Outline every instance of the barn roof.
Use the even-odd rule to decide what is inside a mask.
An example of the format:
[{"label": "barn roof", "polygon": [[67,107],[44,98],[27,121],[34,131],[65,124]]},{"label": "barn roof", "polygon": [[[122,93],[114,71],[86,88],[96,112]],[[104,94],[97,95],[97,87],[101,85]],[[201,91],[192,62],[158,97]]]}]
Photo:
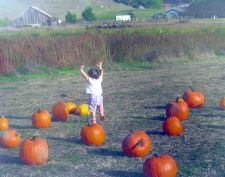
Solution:
[{"label": "barn roof", "polygon": [[33,6],[30,6],[30,8],[31,8],[38,11],[44,15],[50,18],[53,16],[50,15],[46,12],[42,10],[37,7]]},{"label": "barn roof", "polygon": [[168,13],[172,11],[174,11],[180,13],[184,12],[186,11],[182,8],[173,8],[169,9],[165,12]]}]

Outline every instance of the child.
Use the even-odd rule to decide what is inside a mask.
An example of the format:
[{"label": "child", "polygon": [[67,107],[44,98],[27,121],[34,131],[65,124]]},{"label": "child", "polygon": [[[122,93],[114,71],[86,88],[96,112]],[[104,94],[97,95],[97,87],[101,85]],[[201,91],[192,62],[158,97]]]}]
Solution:
[{"label": "child", "polygon": [[91,114],[92,122],[92,124],[96,123],[96,111],[98,106],[99,108],[100,116],[100,120],[103,121],[105,120],[103,104],[102,89],[102,88],[101,84],[103,79],[103,74],[102,63],[101,61],[96,64],[96,66],[99,68],[91,68],[87,74],[84,70],[84,65],[81,65],[80,67],[80,71],[82,75],[87,82],[86,88],[86,92],[88,95],[88,102],[89,110]]}]

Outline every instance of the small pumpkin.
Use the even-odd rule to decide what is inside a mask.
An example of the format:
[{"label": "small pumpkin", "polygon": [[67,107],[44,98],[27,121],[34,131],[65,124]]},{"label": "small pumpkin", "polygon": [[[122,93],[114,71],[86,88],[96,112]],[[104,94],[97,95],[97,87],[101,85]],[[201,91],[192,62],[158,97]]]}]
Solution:
[{"label": "small pumpkin", "polygon": [[175,177],[177,173],[177,165],[175,160],[169,155],[159,155],[161,156],[153,155],[155,156],[151,156],[146,159],[143,165],[143,172],[145,177]]},{"label": "small pumpkin", "polygon": [[30,138],[27,138],[21,143],[19,151],[19,156],[20,158],[25,164],[30,165],[41,165],[48,161],[48,145],[46,141],[44,139],[34,136]]},{"label": "small pumpkin", "polygon": [[0,143],[3,147],[8,148],[15,148],[19,145],[21,140],[20,135],[15,131],[17,130],[10,129],[12,130],[7,130],[3,132],[0,138]]},{"label": "small pumpkin", "polygon": [[122,149],[125,155],[129,156],[130,157],[143,157],[147,155],[151,150],[152,145],[149,137],[144,131],[136,130],[137,131],[130,132],[123,140],[122,145]]},{"label": "small pumpkin", "polygon": [[32,115],[32,125],[37,128],[48,128],[51,124],[51,117],[48,111],[44,109],[41,109],[39,110]]},{"label": "small pumpkin", "polygon": [[225,109],[225,96],[223,96],[220,100],[219,105],[221,109]]},{"label": "small pumpkin", "polygon": [[0,130],[8,130],[9,127],[8,123],[8,119],[4,117],[0,117]]},{"label": "small pumpkin", "polygon": [[188,88],[190,89],[186,90],[184,94],[183,93],[183,98],[186,102],[190,108],[198,108],[203,106],[205,102],[205,98],[203,93],[200,91],[196,91],[192,88]]},{"label": "small pumpkin", "polygon": [[77,107],[75,103],[71,102],[65,102],[65,103],[67,107],[67,109],[69,113],[70,114],[75,112]]},{"label": "small pumpkin", "polygon": [[55,104],[52,108],[52,112],[53,116],[56,120],[57,121],[67,121],[67,120],[69,117],[69,113],[68,108],[65,103],[66,102],[59,102]]},{"label": "small pumpkin", "polygon": [[176,117],[180,119],[181,121],[186,120],[187,120],[190,113],[189,108],[187,104],[182,98],[178,97],[177,97],[176,101],[173,101],[166,105],[166,113],[167,117],[175,116]]},{"label": "small pumpkin", "polygon": [[88,108],[88,104],[80,104],[77,109],[77,114],[81,116],[88,116],[90,113]]},{"label": "small pumpkin", "polygon": [[84,143],[84,144],[88,145],[92,145],[99,146],[103,144],[105,140],[106,136],[105,132],[103,128],[100,124],[95,123],[91,125],[86,125],[83,127],[82,128],[80,133],[81,139]]},{"label": "small pumpkin", "polygon": [[168,118],[163,122],[163,129],[166,134],[170,136],[179,136],[183,133],[184,129],[180,121],[177,117],[173,116]]}]

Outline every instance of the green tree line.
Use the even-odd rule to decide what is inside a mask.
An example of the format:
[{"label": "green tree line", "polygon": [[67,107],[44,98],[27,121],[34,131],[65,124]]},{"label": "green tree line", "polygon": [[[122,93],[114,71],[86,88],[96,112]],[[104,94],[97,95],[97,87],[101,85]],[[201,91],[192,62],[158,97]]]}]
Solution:
[{"label": "green tree line", "polygon": [[132,6],[136,8],[137,8],[141,6],[145,7],[146,8],[162,8],[163,4],[163,0],[113,0],[118,3],[122,3],[127,5]]}]

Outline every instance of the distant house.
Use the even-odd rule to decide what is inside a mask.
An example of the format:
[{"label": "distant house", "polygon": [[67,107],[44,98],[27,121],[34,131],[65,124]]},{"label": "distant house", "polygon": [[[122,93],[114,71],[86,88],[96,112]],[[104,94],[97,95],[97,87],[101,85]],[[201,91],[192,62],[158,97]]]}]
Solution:
[{"label": "distant house", "polygon": [[39,7],[30,6],[26,12],[25,12],[23,16],[18,18],[13,21],[11,26],[16,27],[33,26],[54,26],[59,24],[60,22],[59,18],[53,17],[44,11],[38,8]]},{"label": "distant house", "polygon": [[117,15],[116,17],[116,21],[131,21],[131,16],[129,15]]},{"label": "distant house", "polygon": [[185,10],[182,8],[172,8],[166,11],[166,16],[169,18],[178,18],[184,14]]}]

